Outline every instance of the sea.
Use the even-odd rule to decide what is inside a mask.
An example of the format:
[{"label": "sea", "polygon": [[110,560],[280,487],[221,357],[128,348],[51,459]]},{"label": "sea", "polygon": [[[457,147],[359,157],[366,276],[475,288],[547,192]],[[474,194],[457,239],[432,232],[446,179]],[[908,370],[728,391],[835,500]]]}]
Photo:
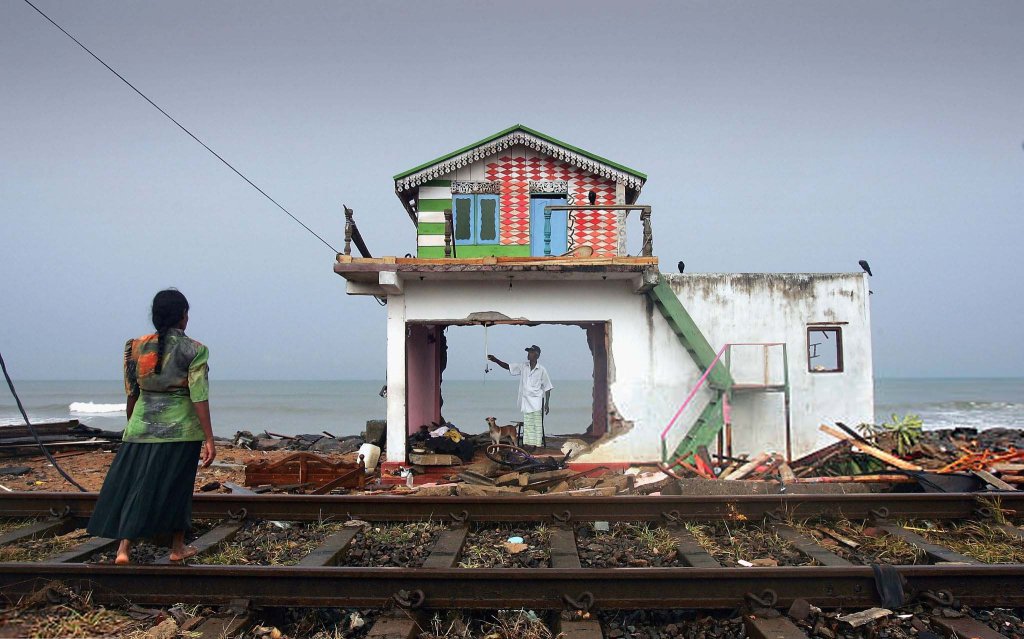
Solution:
[{"label": "sea", "polygon": [[[368,420],[386,418],[386,400],[379,395],[384,381],[237,381],[211,380],[211,411],[216,435],[230,438],[242,430],[290,435],[327,432],[336,436],[359,435]],[[876,420],[881,423],[894,415],[919,414],[927,429],[959,427],[989,428],[994,427],[1024,428],[1024,378],[983,379],[979,378],[941,379],[876,379]],[[18,381],[15,387],[32,422],[76,419],[85,424],[106,430],[122,430],[126,418],[123,388],[120,381]],[[497,377],[478,381],[445,380],[442,387],[444,417],[468,433],[486,431],[485,417],[495,416],[501,424],[519,420],[516,403],[517,380]],[[589,423],[592,387],[590,380],[560,380],[552,395],[551,410],[545,424],[550,434],[583,432]],[[24,423],[12,396],[4,388],[0,406],[0,426]]]}]

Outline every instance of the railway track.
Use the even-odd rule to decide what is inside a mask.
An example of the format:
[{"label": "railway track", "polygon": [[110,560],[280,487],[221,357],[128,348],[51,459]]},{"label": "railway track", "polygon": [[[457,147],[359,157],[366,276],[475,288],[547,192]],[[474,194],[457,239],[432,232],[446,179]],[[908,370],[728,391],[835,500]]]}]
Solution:
[{"label": "railway track", "polygon": [[[285,565],[173,565],[157,555],[151,563],[124,567],[92,563],[117,542],[90,538],[34,561],[0,563],[0,594],[13,601],[58,580],[72,589],[88,590],[100,602],[227,604],[243,600],[250,606],[289,606],[405,609],[406,619],[431,609],[493,610],[515,608],[562,611],[585,617],[592,611],[615,609],[775,609],[803,600],[823,609],[905,605],[920,598],[979,607],[1024,607],[1024,564],[987,563],[963,550],[945,546],[943,537],[914,526],[913,521],[945,522],[959,530],[968,521],[1004,537],[1011,546],[1024,547],[1024,530],[1006,520],[1024,511],[1024,494],[887,494],[706,497],[685,496],[568,498],[559,496],[466,498],[448,497],[260,495],[196,495],[192,518],[209,522],[194,542],[203,558],[230,557],[225,551],[258,541],[272,522],[292,522],[306,546]],[[96,494],[30,493],[0,495],[0,518],[23,523],[0,535],[0,549],[62,537],[83,525],[95,505]],[[470,562],[477,546],[486,549],[509,530],[525,531],[536,544],[535,567],[500,567]],[[785,548],[783,565],[740,567],[721,549],[754,532]],[[372,551],[359,550],[383,530],[393,535],[414,522],[425,522],[405,565],[394,565],[397,545],[387,546],[384,565],[345,565],[374,559]],[[836,532],[840,524],[850,531],[867,531],[913,549],[914,563],[881,563],[855,549],[862,545]],[[633,552],[648,537],[660,539],[661,549],[653,561]],[[601,636],[591,627],[579,629],[580,637]]]}]

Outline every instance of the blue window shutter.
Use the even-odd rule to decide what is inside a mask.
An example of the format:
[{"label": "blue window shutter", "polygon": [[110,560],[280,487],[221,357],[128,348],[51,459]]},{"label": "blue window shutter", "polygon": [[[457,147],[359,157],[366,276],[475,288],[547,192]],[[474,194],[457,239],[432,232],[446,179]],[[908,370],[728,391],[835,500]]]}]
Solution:
[{"label": "blue window shutter", "polygon": [[455,245],[469,245],[475,243],[475,204],[473,195],[465,195],[462,194],[453,196],[453,229]]},{"label": "blue window shutter", "polygon": [[499,238],[500,201],[498,195],[476,195],[477,200],[476,231],[477,243],[482,245],[493,244],[498,244]]}]

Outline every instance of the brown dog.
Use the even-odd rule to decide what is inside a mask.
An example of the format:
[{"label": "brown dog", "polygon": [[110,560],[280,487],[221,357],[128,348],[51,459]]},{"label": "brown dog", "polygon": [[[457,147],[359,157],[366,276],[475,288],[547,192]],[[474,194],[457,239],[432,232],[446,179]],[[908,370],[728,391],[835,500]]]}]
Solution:
[{"label": "brown dog", "polygon": [[515,425],[511,425],[498,426],[495,417],[487,417],[486,420],[488,425],[490,437],[494,444],[499,444],[503,438],[508,438],[513,445],[518,445],[518,432]]}]

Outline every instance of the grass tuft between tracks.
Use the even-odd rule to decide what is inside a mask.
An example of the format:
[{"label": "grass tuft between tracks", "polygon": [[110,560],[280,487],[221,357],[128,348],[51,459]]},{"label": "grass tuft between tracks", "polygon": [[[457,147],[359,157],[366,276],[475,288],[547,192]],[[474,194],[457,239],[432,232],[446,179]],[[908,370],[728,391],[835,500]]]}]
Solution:
[{"label": "grass tuft between tracks", "polygon": [[724,564],[730,566],[742,565],[740,561],[754,562],[759,566],[758,561],[778,562],[778,565],[814,565],[813,561],[795,550],[791,544],[774,532],[770,524],[764,523],[760,524],[720,521],[709,524],[687,523],[686,527],[705,551]]},{"label": "grass tuft between tracks", "polygon": [[518,639],[553,639],[554,635],[542,619],[532,611],[520,610],[502,610],[496,612],[492,618],[474,618],[455,611],[435,614],[428,623],[425,631],[419,635],[419,639]]},{"label": "grass tuft between tracks", "polygon": [[89,539],[88,533],[82,528],[63,535],[26,540],[10,545],[0,546],[0,562],[29,562],[42,561],[52,556],[63,552]]},{"label": "grass tuft between tracks", "polygon": [[68,588],[60,582],[51,582],[34,594],[23,599],[14,606],[0,612],[0,624],[4,629],[5,636],[89,638],[98,637],[135,637],[144,625],[125,613],[98,605],[93,601],[91,592],[78,593]]},{"label": "grass tuft between tracks", "polygon": [[925,530],[922,534],[932,542],[943,546],[961,554],[969,556],[987,564],[1012,563],[1024,563],[1024,545],[1017,539],[999,528],[979,522],[969,522],[965,523],[950,523],[943,526]]},{"label": "grass tuft between tracks", "polygon": [[40,520],[31,518],[26,518],[24,519],[12,519],[0,520],[0,535],[5,534],[11,531],[37,523]]}]

